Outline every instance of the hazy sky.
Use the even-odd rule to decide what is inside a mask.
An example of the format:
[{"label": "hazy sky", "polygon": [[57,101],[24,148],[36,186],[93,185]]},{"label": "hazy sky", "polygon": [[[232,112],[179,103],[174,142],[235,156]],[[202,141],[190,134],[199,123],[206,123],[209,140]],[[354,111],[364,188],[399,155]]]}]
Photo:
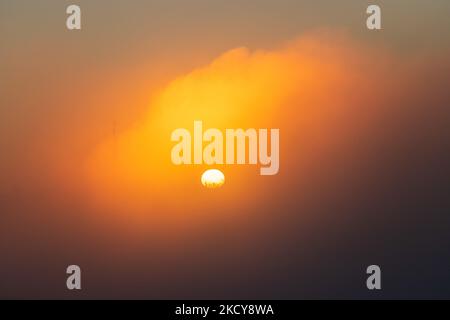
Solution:
[{"label": "hazy sky", "polygon": [[[147,88],[152,80],[157,79],[161,83],[177,74],[187,72],[193,68],[207,63],[217,55],[234,47],[245,46],[251,49],[271,48],[315,28],[344,28],[363,41],[382,43],[397,50],[416,50],[448,48],[450,44],[450,3],[445,0],[421,1],[376,1],[382,8],[383,32],[369,32],[365,27],[365,9],[370,1],[347,0],[343,1],[255,0],[239,1],[227,0],[131,1],[76,1],[82,7],[82,31],[70,32],[65,29],[65,7],[74,1],[45,0],[39,1],[16,1],[0,0],[0,33],[1,41],[0,60],[1,124],[2,140],[12,132],[28,137],[28,131],[41,123],[47,128],[47,122],[58,121],[58,111],[52,108],[61,108],[61,103],[52,107],[48,91],[57,96],[59,90],[83,90],[77,87],[89,79],[94,82],[110,78],[115,69],[146,73]],[[85,107],[78,105],[72,120],[90,117],[84,111]],[[140,106],[128,106],[128,113],[138,112]]]},{"label": "hazy sky", "polygon": [[[144,100],[151,95],[152,85],[163,84],[175,76],[207,63],[219,54],[235,47],[244,46],[252,49],[271,48],[315,28],[344,28],[361,40],[373,43],[379,42],[396,50],[409,51],[448,48],[450,44],[450,3],[445,0],[421,1],[375,1],[382,6],[383,32],[369,32],[365,27],[365,8],[370,1],[315,1],[283,0],[211,1],[207,0],[179,1],[76,1],[82,7],[82,31],[70,32],[65,29],[65,7],[73,1],[46,0],[38,1],[16,1],[0,0],[0,36],[1,40],[0,61],[0,142],[7,145],[14,139],[22,144],[66,120],[90,128],[90,119],[104,116],[109,127],[113,117],[122,117],[118,125],[126,127],[146,108]],[[62,105],[61,96],[77,99],[92,89],[92,84],[101,85],[118,78],[117,73],[138,74],[146,78],[143,82],[135,81],[133,97],[142,96],[142,103],[125,106],[114,106],[114,97],[109,105],[98,105],[94,108],[84,99],[71,107]],[[92,139],[97,139],[99,133],[91,132]],[[21,150],[11,150],[10,157]],[[94,128],[100,127],[96,119]],[[115,108],[117,115],[109,111]]]},{"label": "hazy sky", "polygon": [[[448,166],[450,0],[343,1],[259,0],[120,0],[40,1],[0,0],[0,277],[0,297],[71,297],[65,289],[65,266],[78,261],[86,270],[87,289],[83,297],[231,298],[370,297],[364,287],[364,265],[378,261],[385,266],[390,285],[385,297],[450,297],[448,248],[444,244],[449,243],[449,205],[445,191]],[[281,174],[254,187],[245,183],[260,179],[244,169],[230,169],[240,187],[206,197],[193,179],[186,189],[181,183],[163,197],[146,189],[144,212],[167,223],[162,228],[134,223],[133,209],[114,222],[112,209],[91,205],[91,193],[81,175],[86,160],[100,144],[124,134],[158,105],[152,101],[165,89],[174,95],[176,107],[189,97],[194,111],[197,97],[209,83],[192,70],[202,70],[211,80],[238,79],[242,72],[261,86],[229,84],[232,90],[251,88],[236,96],[270,104],[272,90],[285,80],[270,75],[286,75],[296,94],[283,92],[290,104],[271,105],[282,126]],[[382,31],[367,31],[365,10],[368,4],[379,4],[382,9]],[[76,2],[82,9],[82,31],[66,30],[66,6]],[[148,171],[179,178],[169,162]],[[120,196],[104,191],[111,203],[135,189],[123,183]],[[236,59],[217,58],[232,49],[241,47]],[[301,38],[297,48],[286,49],[283,44]],[[208,65],[214,60],[225,65],[222,71]],[[96,171],[111,174],[102,161]],[[287,69],[270,74],[272,64]],[[305,79],[295,77],[310,68],[311,73]],[[181,208],[191,215],[170,215]],[[180,174],[197,180],[198,172]],[[127,158],[125,167],[140,168]],[[243,103],[242,113],[254,111]],[[153,125],[158,126],[164,118],[155,118]],[[184,85],[191,90],[178,96]],[[227,185],[233,186],[233,176],[229,176]],[[268,80],[258,82],[260,73]],[[137,140],[147,142],[145,134]],[[155,138],[170,143],[155,133]],[[168,86],[174,78],[181,81]],[[120,290],[111,290],[115,282]]]}]

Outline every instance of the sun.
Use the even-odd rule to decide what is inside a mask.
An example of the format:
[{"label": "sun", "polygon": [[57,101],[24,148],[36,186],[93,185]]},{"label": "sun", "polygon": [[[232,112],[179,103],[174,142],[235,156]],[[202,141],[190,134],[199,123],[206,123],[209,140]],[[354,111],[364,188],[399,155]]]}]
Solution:
[{"label": "sun", "polygon": [[208,188],[216,188],[220,187],[224,184],[225,180],[224,174],[219,170],[215,169],[208,169],[203,173],[201,177],[201,181],[203,185],[204,186]]}]

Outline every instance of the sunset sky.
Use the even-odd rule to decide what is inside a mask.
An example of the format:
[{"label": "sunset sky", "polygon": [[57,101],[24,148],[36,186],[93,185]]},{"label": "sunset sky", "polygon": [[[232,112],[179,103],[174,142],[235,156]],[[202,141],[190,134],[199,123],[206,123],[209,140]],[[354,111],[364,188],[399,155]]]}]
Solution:
[{"label": "sunset sky", "polygon": [[[73,298],[65,288],[65,268],[70,264],[81,265],[85,289],[75,297],[92,298],[301,298],[372,297],[365,287],[365,267],[378,263],[384,269],[386,288],[379,296],[389,298],[426,297],[450,297],[449,257],[450,223],[448,194],[450,118],[450,1],[444,0],[350,1],[270,1],[142,0],[76,1],[82,12],[82,30],[70,31],[65,28],[66,8],[72,1],[0,1],[0,279],[0,298]],[[175,166],[170,160],[170,133],[177,128],[192,129],[194,120],[202,120],[206,128],[280,128],[280,172],[275,176],[260,176],[259,165]],[[199,178],[210,167],[222,169],[226,182],[220,189],[204,189]],[[374,2],[382,7],[382,31],[369,31],[366,27],[366,7]]]}]

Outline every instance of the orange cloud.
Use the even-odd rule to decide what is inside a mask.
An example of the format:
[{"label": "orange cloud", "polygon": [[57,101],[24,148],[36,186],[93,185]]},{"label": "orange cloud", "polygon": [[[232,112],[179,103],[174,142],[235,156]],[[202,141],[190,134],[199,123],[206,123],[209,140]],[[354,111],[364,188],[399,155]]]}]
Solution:
[{"label": "orange cloud", "polygon": [[[303,36],[274,51],[259,50],[252,52],[246,48],[239,48],[228,51],[206,66],[179,77],[167,85],[149,106],[148,115],[133,127],[101,145],[88,162],[88,172],[94,197],[99,204],[126,213],[127,218],[168,224],[201,221],[214,212],[215,219],[229,219],[230,212],[256,212],[260,208],[285,199],[294,191],[298,200],[303,197],[318,197],[319,189],[325,178],[332,180],[342,175],[347,176],[349,181],[358,180],[372,173],[367,169],[377,158],[376,145],[390,134],[379,129],[406,104],[392,105],[396,100],[403,101],[408,88],[417,86],[416,78],[408,75],[419,68],[411,61],[403,61],[382,49],[358,44],[342,34],[319,32]],[[200,176],[207,166],[174,166],[170,160],[171,148],[170,133],[177,128],[192,128],[193,120],[202,120],[205,127],[224,128],[280,128],[280,173],[276,176],[260,177],[257,166],[218,166],[225,174],[227,182],[222,189],[211,192],[201,187]],[[327,183],[326,188],[340,188]]]}]

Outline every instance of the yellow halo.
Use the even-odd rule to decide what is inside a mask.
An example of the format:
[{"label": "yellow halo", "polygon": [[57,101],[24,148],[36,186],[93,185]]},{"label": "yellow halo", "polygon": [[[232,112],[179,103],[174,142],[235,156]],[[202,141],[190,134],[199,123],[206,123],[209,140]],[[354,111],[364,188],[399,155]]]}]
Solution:
[{"label": "yellow halo", "polygon": [[224,184],[225,180],[224,174],[219,170],[215,169],[208,169],[203,173],[201,177],[201,181],[203,185],[204,186],[208,188],[216,188],[220,187]]}]

